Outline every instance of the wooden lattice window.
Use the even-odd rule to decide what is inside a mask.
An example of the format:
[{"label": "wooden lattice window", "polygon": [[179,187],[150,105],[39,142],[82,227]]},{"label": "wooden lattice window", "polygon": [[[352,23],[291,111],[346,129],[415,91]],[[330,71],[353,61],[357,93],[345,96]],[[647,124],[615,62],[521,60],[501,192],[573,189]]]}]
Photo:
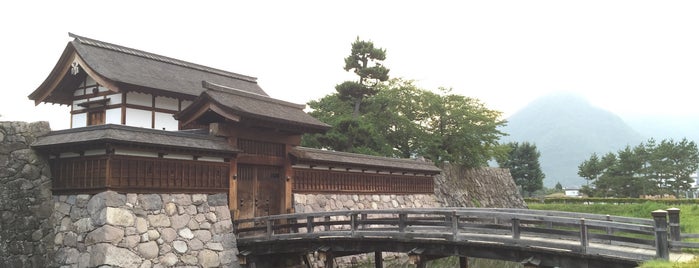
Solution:
[{"label": "wooden lattice window", "polygon": [[285,156],[285,145],[280,143],[264,142],[246,139],[238,139],[238,148],[242,150],[244,153],[249,154],[270,156],[283,157]]}]

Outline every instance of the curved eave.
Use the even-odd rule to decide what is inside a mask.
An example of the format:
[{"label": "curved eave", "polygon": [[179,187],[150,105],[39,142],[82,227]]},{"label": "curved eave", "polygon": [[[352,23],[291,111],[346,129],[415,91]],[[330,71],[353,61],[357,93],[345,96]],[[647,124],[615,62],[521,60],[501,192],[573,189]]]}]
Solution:
[{"label": "curved eave", "polygon": [[233,122],[240,122],[248,118],[267,122],[267,124],[260,124],[268,127],[272,127],[286,130],[294,132],[311,133],[322,133],[328,130],[330,126],[317,126],[275,118],[245,112],[235,107],[230,107],[223,104],[205,92],[203,92],[192,104],[180,112],[174,115],[174,118],[182,123],[182,125],[187,125],[193,122],[204,123],[212,123],[210,122],[198,122],[199,118],[208,113],[215,113],[221,117]]},{"label": "curved eave", "polygon": [[119,92],[119,88],[115,82],[105,77],[93,70],[77,52],[72,42],[69,42],[58,61],[48,76],[40,86],[28,96],[29,99],[35,101],[35,105],[45,102],[59,103],[60,104],[71,105],[73,101],[58,100],[50,99],[51,95],[59,86],[64,77],[67,75],[72,63],[76,60],[84,71],[98,83],[108,88],[113,91]]}]

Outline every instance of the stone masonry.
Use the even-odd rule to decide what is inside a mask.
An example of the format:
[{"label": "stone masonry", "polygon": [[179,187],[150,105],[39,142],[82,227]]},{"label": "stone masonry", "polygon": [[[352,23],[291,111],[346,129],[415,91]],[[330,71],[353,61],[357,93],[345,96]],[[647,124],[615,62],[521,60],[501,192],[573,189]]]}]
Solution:
[{"label": "stone masonry", "polygon": [[49,132],[50,128],[47,122],[28,123],[18,122],[0,122],[0,267],[46,267],[51,259],[51,244],[53,240],[52,224],[50,218],[53,206],[51,188],[50,171],[46,160],[34,152],[29,145],[35,141],[36,137]]},{"label": "stone masonry", "polygon": [[54,262],[63,267],[238,267],[237,252],[226,194],[120,194],[109,190],[95,195],[63,195],[54,197],[54,210],[53,214],[55,237],[53,242],[56,252]]}]

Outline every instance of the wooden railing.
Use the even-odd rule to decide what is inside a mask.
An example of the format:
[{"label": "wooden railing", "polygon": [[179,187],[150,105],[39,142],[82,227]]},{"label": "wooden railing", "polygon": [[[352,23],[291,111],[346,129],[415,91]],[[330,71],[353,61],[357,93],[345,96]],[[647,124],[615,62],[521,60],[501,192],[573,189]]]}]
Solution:
[{"label": "wooden railing", "polygon": [[[346,238],[381,237],[391,240],[400,241],[426,239],[432,241],[436,239],[450,242],[483,241],[489,243],[501,243],[505,245],[518,245],[529,247],[549,248],[553,251],[566,251],[581,254],[602,255],[640,261],[655,258],[668,259],[670,246],[677,245],[688,247],[699,248],[699,243],[681,242],[668,242],[667,211],[653,211],[654,220],[592,214],[516,209],[440,208],[426,209],[373,210],[339,211],[316,213],[291,214],[235,220],[234,226],[239,246],[260,242],[307,239],[336,238],[341,237]],[[645,249],[647,253],[638,253],[638,248]]]},{"label": "wooden railing", "polygon": [[430,176],[421,176],[367,173],[338,171],[303,169],[294,169],[294,176],[293,191],[300,193],[341,193],[345,192],[358,193],[410,194],[434,194],[434,179]]}]

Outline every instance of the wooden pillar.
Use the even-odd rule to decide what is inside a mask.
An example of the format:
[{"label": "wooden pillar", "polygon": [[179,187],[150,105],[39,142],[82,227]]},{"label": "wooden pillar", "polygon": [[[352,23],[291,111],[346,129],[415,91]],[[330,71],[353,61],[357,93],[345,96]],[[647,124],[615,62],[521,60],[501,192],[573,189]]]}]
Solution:
[{"label": "wooden pillar", "polygon": [[375,263],[375,268],[383,268],[383,261],[382,252],[380,251],[376,251],[374,255]]},{"label": "wooden pillar", "polygon": [[229,200],[229,209],[231,210],[233,219],[238,219],[239,215],[239,204],[237,193],[237,189],[238,185],[237,180],[237,159],[234,157],[229,160],[229,190],[228,194]]},{"label": "wooden pillar", "polygon": [[[283,201],[283,210],[286,213],[294,213],[293,208],[293,199],[292,190],[294,177],[292,165],[290,159],[286,157],[284,168],[284,187],[283,191],[284,196]],[[291,151],[292,147],[290,144],[286,144],[285,149],[285,153],[287,154]]]},{"label": "wooden pillar", "polygon": [[459,268],[468,268],[468,257],[459,257]]}]

